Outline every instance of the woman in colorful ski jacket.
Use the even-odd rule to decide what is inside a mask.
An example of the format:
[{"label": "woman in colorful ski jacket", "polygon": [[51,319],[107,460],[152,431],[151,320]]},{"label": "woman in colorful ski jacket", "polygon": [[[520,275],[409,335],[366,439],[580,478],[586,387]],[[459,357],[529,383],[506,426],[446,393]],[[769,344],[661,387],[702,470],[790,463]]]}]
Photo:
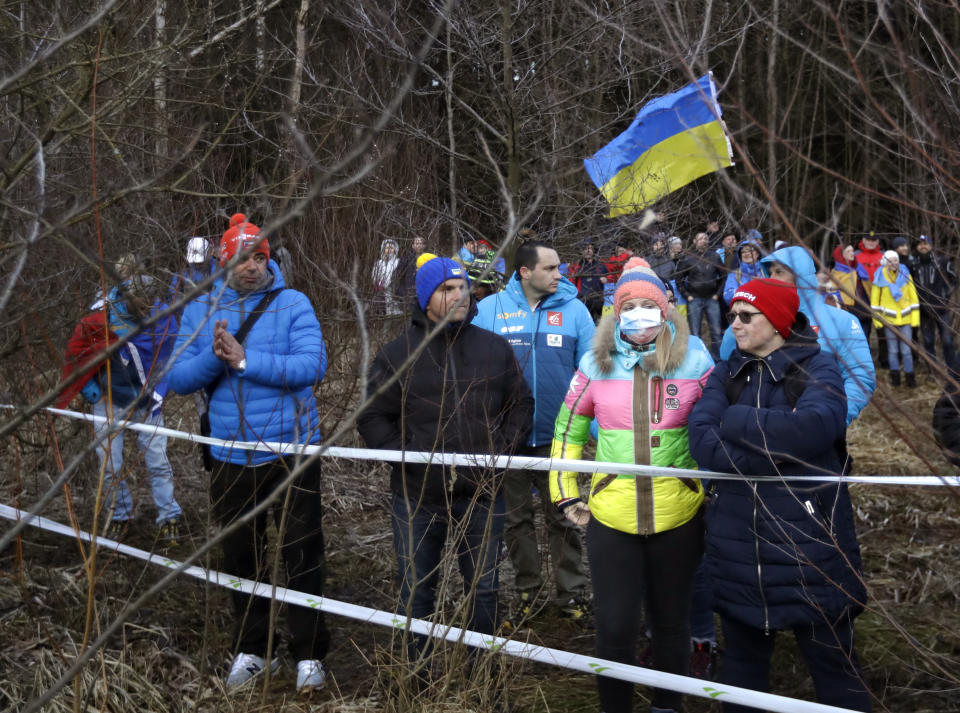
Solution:
[{"label": "woman in colorful ski jacket", "polygon": [[870,302],[873,313],[873,326],[882,331],[887,343],[891,385],[900,386],[900,375],[899,371],[901,358],[907,386],[912,388],[916,386],[911,346],[914,329],[920,326],[919,300],[912,278],[906,266],[900,264],[898,252],[889,250],[884,253],[882,267],[875,273],[871,289]]},{"label": "woman in colorful ski jacket", "polygon": [[[634,664],[642,607],[652,628],[654,669],[682,675],[687,672],[690,654],[689,618],[694,577],[702,552],[702,484],[695,478],[608,473],[593,475],[588,498],[579,497],[576,473],[553,471],[550,480],[551,498],[570,520],[585,528],[594,592],[598,657]],[[687,323],[668,302],[664,284],[641,258],[628,261],[615,291],[614,314],[601,320],[591,352],[584,356],[568,390],[556,422],[552,457],[579,458],[595,417],[599,427],[596,460],[690,469],[697,467],[688,450],[687,419],[714,365],[703,341],[690,335]],[[631,711],[633,684],[598,676],[601,709],[607,713]],[[681,694],[656,689],[651,710],[680,710]]]}]

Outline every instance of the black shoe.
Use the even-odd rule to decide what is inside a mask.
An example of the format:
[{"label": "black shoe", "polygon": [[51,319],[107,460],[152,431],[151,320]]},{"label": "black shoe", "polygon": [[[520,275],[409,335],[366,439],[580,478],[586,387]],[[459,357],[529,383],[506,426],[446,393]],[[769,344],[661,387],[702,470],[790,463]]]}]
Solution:
[{"label": "black shoe", "polygon": [[694,644],[689,666],[689,675],[704,680],[713,680],[714,674],[716,669],[717,653],[717,646],[708,642],[700,642]]},{"label": "black shoe", "polygon": [[158,534],[158,540],[163,543],[170,546],[176,546],[181,538],[179,519],[173,518],[160,523]]},{"label": "black shoe", "polygon": [[111,520],[104,534],[105,538],[118,542],[122,542],[128,531],[130,524],[130,520]]},{"label": "black shoe", "polygon": [[890,382],[893,387],[899,387],[901,384],[900,372],[890,370]]},{"label": "black shoe", "polygon": [[503,623],[506,628],[516,629],[537,614],[542,608],[542,602],[539,601],[535,592],[529,591],[523,591],[507,615]]},{"label": "black shoe", "polygon": [[916,388],[917,384],[914,372],[909,372],[905,374],[906,384],[907,388]]},{"label": "black shoe", "polygon": [[576,622],[585,624],[589,623],[592,613],[592,602],[585,596],[579,595],[569,600],[566,604],[561,607],[561,611],[564,616]]}]

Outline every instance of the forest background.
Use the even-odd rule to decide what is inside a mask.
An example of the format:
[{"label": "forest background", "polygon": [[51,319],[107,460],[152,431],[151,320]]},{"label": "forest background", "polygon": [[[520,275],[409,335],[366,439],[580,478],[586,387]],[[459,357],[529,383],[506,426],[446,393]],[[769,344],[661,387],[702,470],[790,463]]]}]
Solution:
[{"label": "forest background", "polygon": [[[435,251],[452,253],[467,235],[510,249],[518,230],[531,227],[572,259],[582,238],[642,240],[639,215],[611,221],[581,162],[625,128],[643,103],[713,70],[737,165],[694,183],[657,203],[662,229],[688,240],[709,221],[808,246],[825,259],[840,239],[855,243],[869,229],[883,236],[928,234],[956,263],[960,132],[960,8],[954,0],[881,2],[499,0],[389,2],[382,0],[161,0],[43,3],[7,0],[0,7],[0,214],[5,231],[0,247],[0,390],[17,409],[0,413],[2,502],[28,508],[47,495],[41,514],[90,526],[97,474],[87,426],[42,415],[56,390],[65,340],[98,291],[114,282],[113,261],[132,252],[163,282],[180,269],[188,236],[220,237],[230,214],[241,210],[293,253],[294,286],[310,296],[323,325],[332,366],[318,389],[324,429],[340,445],[358,444],[350,425],[368,355],[399,328],[367,308],[372,290],[370,271],[385,237],[405,248],[419,236]],[[0,608],[0,699],[6,709],[182,710],[323,707],[332,710],[404,709],[390,693],[389,636],[336,620],[331,693],[319,703],[290,699],[284,679],[239,702],[217,688],[228,625],[224,594],[183,582],[167,585],[133,613],[124,607],[158,582],[157,573],[32,532],[3,550]],[[956,710],[960,707],[956,492],[858,486],[854,490],[872,600],[861,622],[861,652],[879,710]],[[330,462],[326,497],[332,597],[385,609],[393,600],[384,468],[373,463]],[[858,474],[949,473],[929,433],[929,413],[944,376],[934,367],[916,394],[893,393],[884,383],[850,437]],[[576,710],[596,705],[590,678],[530,666],[507,680],[524,710]],[[193,548],[208,536],[204,475],[192,445],[171,443],[180,496],[188,504]],[[560,648],[590,651],[589,631],[541,627],[530,633]],[[118,615],[125,623],[61,689],[58,679]],[[781,691],[810,698],[803,671],[785,654],[775,682]],[[165,412],[169,426],[195,430],[193,401],[172,399]]]}]

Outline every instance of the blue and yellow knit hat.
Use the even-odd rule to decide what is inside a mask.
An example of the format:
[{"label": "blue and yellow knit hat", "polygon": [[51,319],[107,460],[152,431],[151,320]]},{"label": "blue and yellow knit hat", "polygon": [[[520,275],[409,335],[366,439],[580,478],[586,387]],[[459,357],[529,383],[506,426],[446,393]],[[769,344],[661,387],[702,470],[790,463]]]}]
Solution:
[{"label": "blue and yellow knit hat", "polygon": [[430,253],[423,253],[417,260],[417,270],[415,282],[417,299],[420,307],[424,311],[434,291],[444,282],[449,279],[460,278],[466,280],[469,287],[470,281],[466,271],[461,264],[450,258],[440,257]]}]

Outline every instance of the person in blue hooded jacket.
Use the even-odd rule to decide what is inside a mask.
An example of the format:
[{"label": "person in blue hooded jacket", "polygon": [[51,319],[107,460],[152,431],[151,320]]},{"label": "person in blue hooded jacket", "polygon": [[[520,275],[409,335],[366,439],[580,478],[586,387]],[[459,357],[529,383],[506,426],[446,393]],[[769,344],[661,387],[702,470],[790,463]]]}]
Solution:
[{"label": "person in blue hooded jacket", "polygon": [[[555,248],[540,240],[527,240],[516,249],[515,260],[516,270],[503,290],[482,300],[473,324],[504,337],[512,347],[534,396],[533,428],[525,446],[517,455],[549,457],[557,415],[580,359],[589,352],[596,327],[588,309],[578,298],[575,286],[559,272],[560,259]],[[541,494],[542,507],[549,534],[550,548],[557,589],[555,601],[570,617],[579,618],[585,614],[587,581],[582,562],[582,546],[579,531],[549,502],[548,471],[510,470],[505,475],[505,538],[516,573],[515,585],[521,597],[516,618],[529,614],[544,586],[534,519],[532,486]]]},{"label": "person in blue hooded jacket", "polygon": [[[854,618],[865,608],[866,590],[849,491],[845,483],[812,481],[811,476],[838,476],[843,469],[838,445],[844,440],[846,408],[843,385],[836,360],[822,349],[804,313],[800,312],[796,287],[774,279],[757,279],[738,288],[730,305],[737,348],[715,368],[688,420],[690,452],[702,469],[738,475],[712,479],[706,514],[707,533],[705,561],[724,635],[725,650],[721,667],[721,683],[765,692],[769,689],[772,654],[778,631],[791,631],[813,680],[818,703],[867,712],[872,704],[855,651]],[[724,704],[725,713],[747,711],[747,706]]]},{"label": "person in blue hooded jacket", "polygon": [[[178,356],[169,376],[170,387],[183,395],[202,389],[209,394],[210,436],[224,442],[211,447],[212,462],[210,496],[214,517],[227,532],[222,540],[225,572],[260,582],[267,576],[267,514],[262,512],[247,522],[237,522],[279,487],[293,470],[301,467],[297,478],[272,508],[287,572],[288,588],[321,596],[325,571],[319,459],[301,465],[299,455],[279,455],[269,448],[250,450],[234,447],[234,442],[314,444],[320,441],[317,407],[312,389],[324,376],[327,359],[320,324],[306,295],[286,287],[279,265],[270,258],[269,243],[243,213],[233,215],[220,243],[220,264],[224,271],[210,292],[186,305],[176,346]],[[236,689],[264,670],[269,646],[270,600],[234,590],[232,596],[236,622],[235,657],[225,685]],[[320,687],[326,678],[322,662],[331,641],[321,610],[292,606],[288,612],[290,650],[297,661],[297,691]],[[234,336],[254,311],[261,312],[240,342]],[[273,301],[262,302],[268,293]]]},{"label": "person in blue hooded jacket", "polygon": [[[875,389],[876,377],[868,342],[859,321],[850,312],[827,305],[819,291],[814,260],[805,247],[789,246],[776,251],[760,260],[763,274],[797,286],[801,312],[805,314],[817,335],[818,342],[825,351],[834,355],[839,364],[847,400],[847,426],[853,421],[867,405]],[[721,358],[727,359],[735,347],[735,339],[732,330],[727,328],[721,346]]]},{"label": "person in blue hooded jacket", "polygon": [[762,269],[760,263],[763,253],[761,243],[749,237],[741,241],[737,247],[738,265],[728,273],[723,291],[723,298],[724,304],[729,305],[734,293],[739,286],[762,275]]}]

